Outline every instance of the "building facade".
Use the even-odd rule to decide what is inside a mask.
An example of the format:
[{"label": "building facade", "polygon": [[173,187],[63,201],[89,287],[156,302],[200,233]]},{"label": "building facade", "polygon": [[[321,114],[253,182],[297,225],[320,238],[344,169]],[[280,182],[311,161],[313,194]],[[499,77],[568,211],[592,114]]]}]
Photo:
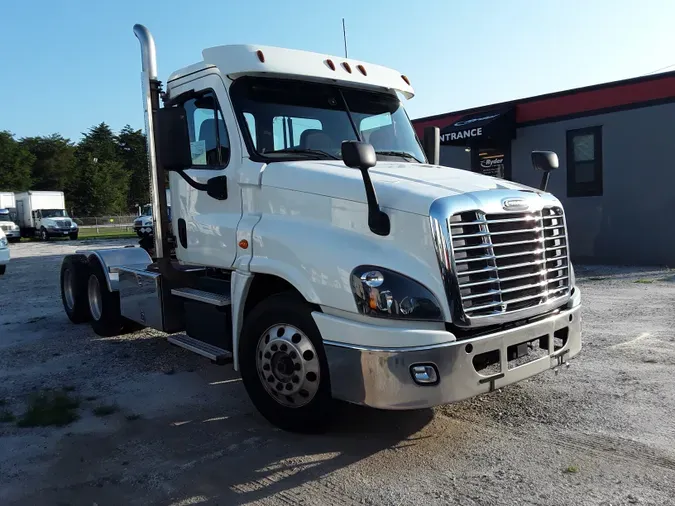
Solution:
[{"label": "building facade", "polygon": [[669,216],[675,212],[675,156],[669,151],[675,147],[675,72],[610,83],[414,120],[413,124],[422,139],[424,127],[435,126],[441,128],[441,165],[465,169],[538,187],[542,176],[531,167],[531,151],[536,150],[553,150],[559,155],[560,168],[551,174],[548,189],[562,201],[566,211],[572,257],[581,262],[639,265],[675,266],[675,216]]}]

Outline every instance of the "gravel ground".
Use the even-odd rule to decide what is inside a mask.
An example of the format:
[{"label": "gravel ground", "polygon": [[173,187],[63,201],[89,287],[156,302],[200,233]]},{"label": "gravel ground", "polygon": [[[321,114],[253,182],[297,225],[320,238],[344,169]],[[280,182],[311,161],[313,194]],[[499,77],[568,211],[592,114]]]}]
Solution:
[{"label": "gravel ground", "polygon": [[[390,413],[343,405],[335,429],[329,434],[309,437],[287,434],[272,427],[252,408],[239,379],[229,366],[220,366],[168,344],[157,332],[145,331],[117,338],[98,338],[87,325],[71,325],[61,307],[58,280],[61,257],[83,245],[67,242],[12,244],[12,261],[0,284],[0,396],[1,408],[20,416],[31,393],[44,388],[66,388],[81,400],[78,420],[64,427],[21,428],[12,422],[0,423],[0,505],[55,505],[322,504],[529,505],[572,505],[675,504],[675,273],[664,270],[590,267],[577,269],[583,299],[584,348],[569,368],[556,375],[550,372],[492,394],[431,410]],[[96,417],[94,409],[102,405],[117,405],[116,413]],[[97,242],[96,247],[122,246],[127,241]]]}]

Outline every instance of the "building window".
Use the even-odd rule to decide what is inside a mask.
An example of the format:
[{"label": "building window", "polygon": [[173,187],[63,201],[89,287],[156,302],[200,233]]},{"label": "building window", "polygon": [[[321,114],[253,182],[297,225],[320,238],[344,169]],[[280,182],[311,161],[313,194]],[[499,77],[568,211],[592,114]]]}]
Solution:
[{"label": "building window", "polygon": [[602,127],[593,127],[567,131],[567,197],[599,196],[603,195],[602,150]]}]

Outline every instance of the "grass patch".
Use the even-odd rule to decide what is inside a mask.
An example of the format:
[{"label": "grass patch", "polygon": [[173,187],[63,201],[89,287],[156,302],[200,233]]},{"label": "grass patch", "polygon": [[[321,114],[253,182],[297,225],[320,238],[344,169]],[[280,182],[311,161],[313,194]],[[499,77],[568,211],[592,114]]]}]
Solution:
[{"label": "grass patch", "polygon": [[7,423],[12,422],[16,419],[12,412],[6,409],[2,409],[4,410],[0,410],[0,423]]},{"label": "grass patch", "polygon": [[113,238],[124,238],[137,237],[137,234],[132,230],[127,231],[116,228],[99,228],[98,233],[95,228],[81,228],[78,235],[78,239],[89,239],[104,238],[108,239]]},{"label": "grass patch", "polygon": [[95,416],[102,417],[108,416],[118,411],[119,407],[115,404],[109,405],[102,405],[95,407],[92,411]]},{"label": "grass patch", "polygon": [[129,421],[135,421],[140,419],[143,417],[139,414],[137,414],[133,413],[135,414],[130,414],[126,416],[126,419]]},{"label": "grass patch", "polygon": [[20,427],[64,426],[80,418],[76,411],[79,406],[79,400],[70,396],[65,392],[61,390],[44,390],[31,395],[28,407],[26,411],[19,419],[17,424]]},{"label": "grass patch", "polygon": [[637,279],[639,280],[635,280],[634,283],[639,284],[650,284],[654,283],[654,280],[652,279]]},{"label": "grass patch", "polygon": [[570,465],[565,469],[565,473],[572,474],[578,473],[579,471],[579,470],[578,466],[574,465]]}]

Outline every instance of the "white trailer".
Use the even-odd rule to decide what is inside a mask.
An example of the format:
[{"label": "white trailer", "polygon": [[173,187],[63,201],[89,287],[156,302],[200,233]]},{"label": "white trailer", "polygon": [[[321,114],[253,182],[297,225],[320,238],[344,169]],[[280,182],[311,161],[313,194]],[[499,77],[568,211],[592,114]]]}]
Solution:
[{"label": "white trailer", "polygon": [[78,237],[78,226],[69,216],[65,208],[65,202],[64,193],[60,191],[29,191],[25,192],[17,192],[15,196],[17,209],[17,217],[22,236],[27,237],[38,236],[42,241],[54,237],[69,237],[74,240]]},{"label": "white trailer", "polygon": [[[157,73],[154,42],[147,28],[137,24],[133,29],[141,44],[143,94],[155,225],[153,258],[141,247],[81,251],[65,257],[60,271],[63,306],[72,322],[89,322],[99,335],[115,335],[145,326],[167,332],[169,341],[221,364],[231,359],[253,403],[269,421],[287,430],[316,431],[331,420],[332,398],[389,410],[425,408],[486,393],[564,364],[581,350],[580,295],[569,258],[564,209],[556,197],[540,189],[438,165],[439,129],[427,129],[422,147],[396,93],[412,99],[414,92],[407,77],[391,69],[351,59],[264,46],[224,46],[204,50],[202,61],[169,75],[164,94]],[[533,165],[547,173],[557,167],[557,156],[550,152],[533,152]],[[176,243],[171,249],[164,182],[168,171],[173,206],[171,226]]]}]

